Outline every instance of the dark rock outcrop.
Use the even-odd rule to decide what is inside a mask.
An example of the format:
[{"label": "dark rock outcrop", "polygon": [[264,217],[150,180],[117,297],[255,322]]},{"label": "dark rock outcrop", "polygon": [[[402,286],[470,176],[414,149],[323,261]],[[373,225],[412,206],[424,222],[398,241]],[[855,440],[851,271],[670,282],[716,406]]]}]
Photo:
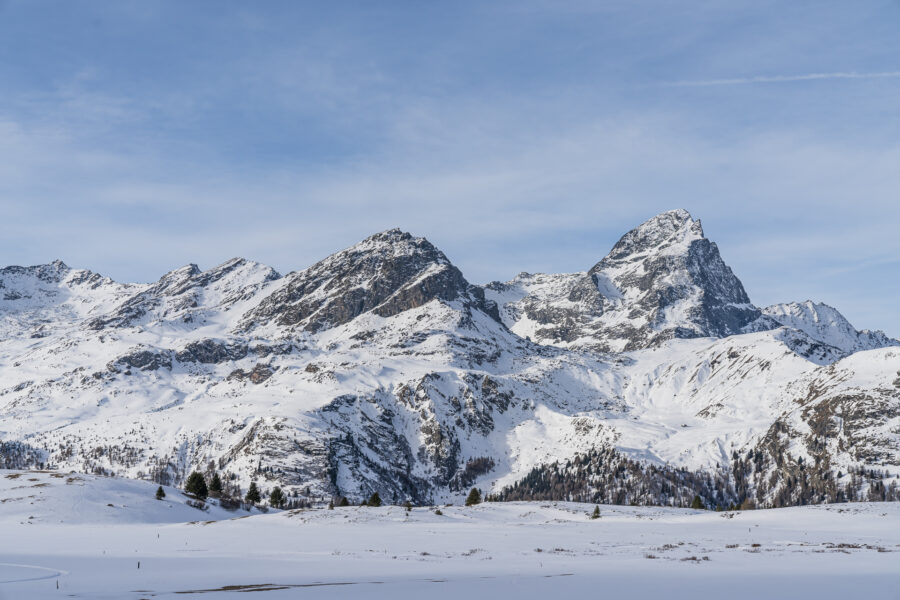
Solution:
[{"label": "dark rock outcrop", "polygon": [[287,282],[244,316],[240,327],[243,331],[268,322],[315,332],[347,323],[363,313],[370,312],[382,317],[390,317],[436,300],[447,302],[459,301],[466,306],[480,310],[499,320],[495,305],[485,300],[483,290],[468,283],[458,269],[450,263],[446,256],[427,240],[393,229],[373,236],[302,271],[287,276]]},{"label": "dark rock outcrop", "polygon": [[240,343],[234,343],[228,344],[208,339],[190,343],[182,350],[176,353],[176,360],[184,363],[188,362],[206,364],[215,364],[239,360],[247,356],[248,352],[248,344]]}]

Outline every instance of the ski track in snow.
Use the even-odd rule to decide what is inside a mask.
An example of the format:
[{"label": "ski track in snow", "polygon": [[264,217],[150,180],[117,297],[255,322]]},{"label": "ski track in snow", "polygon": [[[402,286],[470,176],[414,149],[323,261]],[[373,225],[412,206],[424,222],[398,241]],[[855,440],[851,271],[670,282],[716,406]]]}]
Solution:
[{"label": "ski track in snow", "polygon": [[[37,565],[20,564],[10,563],[0,563],[0,585],[15,583],[22,583],[26,582],[57,578],[63,576],[68,575],[68,572],[64,571]],[[10,578],[10,575],[15,574],[16,570],[24,570],[29,571],[34,570],[46,572],[46,574],[32,577],[16,578]]]}]

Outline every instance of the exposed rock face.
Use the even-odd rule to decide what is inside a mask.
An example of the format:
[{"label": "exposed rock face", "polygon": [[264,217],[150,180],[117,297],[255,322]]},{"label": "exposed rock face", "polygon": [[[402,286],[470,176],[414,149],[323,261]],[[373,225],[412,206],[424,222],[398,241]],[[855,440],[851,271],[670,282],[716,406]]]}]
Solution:
[{"label": "exposed rock face", "polygon": [[700,221],[694,221],[686,211],[678,210],[661,214],[628,233],[615,245],[608,255],[590,270],[589,274],[599,287],[611,284],[619,294],[620,306],[628,311],[628,320],[646,323],[641,327],[628,324],[613,325],[606,330],[612,333],[620,333],[629,340],[624,349],[632,350],[673,338],[706,337],[723,337],[738,333],[760,317],[760,311],[752,305],[741,283],[721,258],[717,246],[704,237]]},{"label": "exposed rock face", "polygon": [[132,368],[148,371],[154,371],[160,369],[172,369],[172,361],[170,353],[165,351],[157,351],[146,349],[139,349],[121,357],[109,365],[110,370],[116,370],[119,368],[123,368],[127,369]]},{"label": "exposed rock face", "polygon": [[741,283],[722,259],[716,245],[704,237],[700,222],[693,220],[687,211],[675,210],[658,215],[624,235],[606,256],[585,274],[557,275],[521,275],[507,284],[488,284],[488,296],[500,304],[504,322],[515,331],[542,343],[607,351],[628,351],[649,347],[674,338],[722,337],[743,332],[748,328],[765,329],[778,325],[761,319],[761,313],[750,301]]},{"label": "exposed rock face", "polygon": [[450,263],[446,256],[425,239],[394,229],[371,236],[359,244],[333,255],[305,270],[287,276],[285,283],[245,316],[240,328],[247,330],[262,324],[274,323],[280,326],[296,327],[313,332],[347,323],[363,313],[370,312],[382,317],[390,317],[410,309],[422,306],[435,299],[447,302],[458,301],[464,305],[496,316],[496,306],[485,301],[482,290],[468,283],[457,268]]},{"label": "exposed rock face", "polygon": [[240,381],[247,380],[251,383],[255,384],[259,384],[263,383],[271,377],[274,373],[273,368],[269,365],[261,363],[257,363],[251,370],[245,371],[242,369],[237,369],[231,372],[226,379],[226,381]]},{"label": "exposed rock face", "polygon": [[[27,267],[15,266],[11,266],[0,269],[0,289],[5,289],[12,286],[8,283],[12,279],[32,278],[45,283],[60,283],[71,270],[65,263],[60,260],[56,260],[45,265],[39,265]],[[89,272],[82,272],[81,279],[93,274]]]},{"label": "exposed rock face", "polygon": [[205,364],[216,364],[228,361],[242,360],[248,353],[248,345],[241,343],[228,344],[209,339],[189,343],[183,350],[176,353],[176,359],[181,362],[193,362]]},{"label": "exposed rock face", "polygon": [[605,450],[615,449],[636,477],[645,462],[673,465],[656,473],[660,488],[687,477],[681,469],[754,469],[734,484],[733,498],[753,497],[774,502],[802,501],[774,484],[796,482],[811,460],[820,465],[810,489],[827,491],[825,464],[844,470],[900,465],[900,444],[896,436],[900,380],[900,351],[882,334],[856,331],[837,312],[817,304],[756,309],[699,225],[684,210],[662,214],[630,232],[589,272],[555,275],[520,275],[510,283],[475,287],[429,241],[395,230],[377,234],[308,268],[282,277],[266,266],[237,258],[205,272],[191,264],[149,284],[120,284],[91,272],[70,269],[62,264],[0,269],[0,465],[37,460],[57,466],[179,483],[192,469],[214,467],[244,488],[253,479],[316,499],[336,493],[358,499],[378,490],[388,502],[455,500],[454,495],[473,485],[497,491],[542,465],[559,461],[561,479],[568,459],[580,453],[594,465],[595,483],[609,479]]}]

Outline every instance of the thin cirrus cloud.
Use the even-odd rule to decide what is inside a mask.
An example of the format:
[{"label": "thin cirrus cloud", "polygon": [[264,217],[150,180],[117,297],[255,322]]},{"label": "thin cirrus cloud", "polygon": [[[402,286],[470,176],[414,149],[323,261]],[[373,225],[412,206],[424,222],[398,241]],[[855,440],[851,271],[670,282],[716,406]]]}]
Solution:
[{"label": "thin cirrus cloud", "polygon": [[696,80],[689,80],[665,82],[659,85],[669,87],[703,87],[757,84],[776,83],[782,83],[823,80],[860,79],[887,79],[900,78],[900,71],[885,71],[883,72],[844,72],[814,73],[791,75],[760,76]]},{"label": "thin cirrus cloud", "polygon": [[[511,277],[521,270],[561,272],[587,269],[604,255],[624,231],[661,211],[683,206],[702,222],[757,304],[813,298],[835,304],[854,324],[900,334],[900,317],[890,303],[898,294],[900,208],[894,192],[900,188],[900,123],[895,117],[900,75],[891,60],[900,47],[884,8],[817,3],[734,2],[658,3],[655,10],[625,2],[567,6],[538,1],[510,3],[506,8],[465,5],[330,7],[275,2],[234,12],[225,2],[216,18],[189,4],[162,1],[135,11],[66,5],[54,21],[27,2],[6,4],[0,29],[18,55],[0,65],[0,255],[3,263],[35,264],[57,258],[125,280],[147,281],[189,261],[208,268],[238,254],[290,272],[379,230],[397,226],[433,240],[474,283]],[[720,78],[721,73],[761,75]]]}]

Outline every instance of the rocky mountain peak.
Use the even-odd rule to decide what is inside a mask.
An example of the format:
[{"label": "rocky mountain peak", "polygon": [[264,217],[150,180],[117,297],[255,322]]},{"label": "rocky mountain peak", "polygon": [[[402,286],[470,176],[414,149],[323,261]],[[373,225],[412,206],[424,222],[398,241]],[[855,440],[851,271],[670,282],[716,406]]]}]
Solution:
[{"label": "rocky mountain peak", "polygon": [[705,237],[700,221],[694,219],[686,210],[679,209],[662,213],[646,221],[625,234],[605,257],[586,273],[554,276],[532,276],[489,287],[489,295],[502,305],[501,313],[510,329],[546,343],[605,351],[629,351],[656,345],[672,338],[721,337],[741,332],[754,323],[762,327],[759,310],[751,304],[744,287],[722,259],[717,246]]},{"label": "rocky mountain peak", "polygon": [[702,226],[699,220],[695,221],[685,209],[677,209],[662,213],[648,220],[624,235],[615,245],[604,260],[610,262],[624,259],[649,252],[658,252],[674,246],[684,247],[692,241],[704,238]]},{"label": "rocky mountain peak", "polygon": [[71,269],[66,263],[59,259],[55,259],[50,263],[46,267],[50,270],[55,271],[59,273],[66,273]]},{"label": "rocky mountain peak", "polygon": [[246,315],[239,328],[246,329],[269,323],[283,326],[298,327],[313,332],[343,324],[368,311],[383,317],[389,317],[436,299],[447,302],[459,300],[468,306],[478,308],[497,318],[495,306],[485,302],[482,289],[470,284],[444,254],[426,239],[397,229],[392,229],[373,235],[354,245],[327,258],[304,270],[288,275],[285,283]]},{"label": "rocky mountain peak", "polygon": [[645,222],[623,236],[608,255],[589,271],[603,295],[609,299],[608,311],[627,311],[628,319],[616,319],[611,332],[628,340],[625,349],[635,349],[673,338],[722,337],[740,332],[760,318],[760,311],[752,305],[742,284],[722,259],[717,246],[705,237],[699,220],[694,220],[687,211],[681,209],[663,213]]},{"label": "rocky mountain peak", "polygon": [[858,330],[836,309],[826,304],[808,301],[777,304],[765,308],[761,311],[780,325],[801,331],[817,342],[836,348],[846,355],[860,351],[900,345],[900,341],[890,338],[881,331]]},{"label": "rocky mountain peak", "polygon": [[195,323],[200,324],[214,312],[224,312],[230,310],[232,306],[250,298],[264,286],[281,276],[273,269],[265,265],[240,258],[234,258],[218,266],[205,271],[192,263],[166,273],[154,284],[147,286],[124,302],[110,313],[92,320],[88,327],[98,330],[107,327],[127,327],[150,321],[175,321],[185,324]]},{"label": "rocky mountain peak", "polygon": [[71,270],[63,261],[56,259],[50,263],[26,267],[16,266],[10,266],[0,269],[0,277],[32,277],[44,282],[51,283],[60,283]]}]

